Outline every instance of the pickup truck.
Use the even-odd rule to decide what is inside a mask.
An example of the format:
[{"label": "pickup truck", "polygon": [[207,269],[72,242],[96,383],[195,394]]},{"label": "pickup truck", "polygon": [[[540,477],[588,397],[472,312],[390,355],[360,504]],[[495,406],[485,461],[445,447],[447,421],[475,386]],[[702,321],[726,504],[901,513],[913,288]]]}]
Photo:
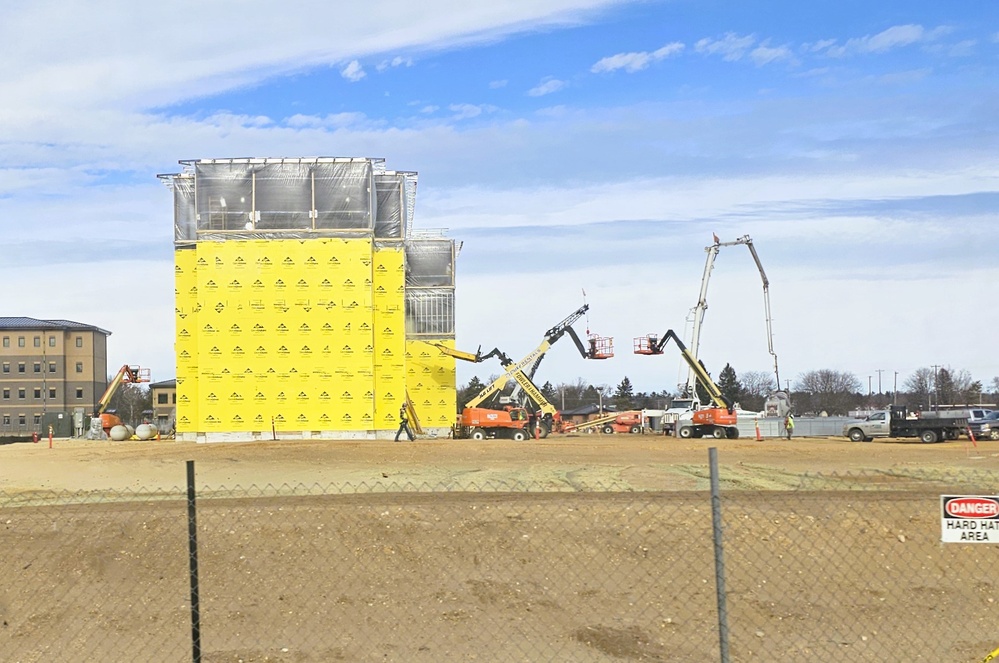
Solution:
[{"label": "pickup truck", "polygon": [[918,437],[922,442],[927,443],[956,439],[968,429],[968,418],[962,413],[956,417],[955,413],[937,412],[924,412],[910,415],[904,406],[892,406],[890,410],[875,411],[863,420],[847,422],[843,428],[843,435],[854,441],[869,441],[876,437]]}]

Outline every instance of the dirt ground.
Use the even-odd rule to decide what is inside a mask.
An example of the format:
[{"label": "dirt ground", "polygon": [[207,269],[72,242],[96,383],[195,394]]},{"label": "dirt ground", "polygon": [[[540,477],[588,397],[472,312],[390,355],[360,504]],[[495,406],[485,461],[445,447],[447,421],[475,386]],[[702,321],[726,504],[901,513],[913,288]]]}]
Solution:
[{"label": "dirt ground", "polygon": [[894,469],[946,471],[999,471],[999,442],[962,440],[926,445],[909,439],[856,444],[842,438],[811,438],[752,440],[682,440],[660,435],[595,435],[553,436],[541,441],[418,439],[414,442],[286,440],[259,442],[197,444],[172,440],[105,442],[68,439],[49,441],[0,445],[0,493],[45,490],[162,490],[186,485],[185,460],[195,460],[197,485],[213,487],[377,483],[462,485],[490,481],[600,486],[639,490],[683,490],[701,487],[710,447],[717,448],[721,478],[749,489],[785,488],[797,486],[803,474],[843,474]]},{"label": "dirt ground", "polygon": [[[198,509],[203,657],[205,662],[404,661],[704,661],[718,659],[710,506],[705,500],[709,446],[717,449],[726,513],[726,554],[733,661],[979,661],[999,643],[999,583],[994,578],[999,545],[942,546],[939,542],[939,510],[933,486],[915,497],[842,488],[912,476],[999,472],[999,442],[954,441],[931,445],[908,441],[852,443],[843,439],[689,440],[637,435],[580,435],[525,442],[445,440],[389,441],[301,441],[196,444],[170,440],[111,442],[60,440],[0,445],[0,543],[0,661],[190,661],[187,530],[183,501],[118,499],[180,488],[185,484],[185,460],[195,460],[197,486],[207,488]],[[21,499],[50,493],[99,496],[95,504],[17,507]],[[790,500],[786,491],[817,475],[858,480],[826,483]],[[484,486],[525,484],[551,493],[483,492]],[[320,486],[287,498],[284,490],[244,490],[284,486]],[[328,486],[362,487],[362,491],[323,490]],[[240,498],[221,498],[229,488]]]}]

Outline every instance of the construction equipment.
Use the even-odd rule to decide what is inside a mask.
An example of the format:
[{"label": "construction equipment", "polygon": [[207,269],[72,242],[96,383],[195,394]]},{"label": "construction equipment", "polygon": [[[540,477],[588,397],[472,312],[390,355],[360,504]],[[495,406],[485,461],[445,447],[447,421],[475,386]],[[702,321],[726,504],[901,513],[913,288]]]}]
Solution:
[{"label": "construction equipment", "polygon": [[634,354],[658,355],[663,353],[663,349],[670,339],[674,340],[687,364],[697,380],[708,393],[716,407],[698,407],[680,415],[676,423],[676,434],[682,438],[711,436],[717,439],[738,439],[737,416],[734,402],[723,394],[704,366],[684,344],[671,328],[662,337],[652,334],[636,338],[634,344]]},{"label": "construction equipment", "polygon": [[604,434],[623,433],[639,434],[643,429],[643,415],[641,411],[626,411],[613,413],[577,424],[571,423],[564,424],[562,432],[580,432],[592,429],[597,429]]},{"label": "construction equipment", "polygon": [[[613,356],[613,339],[587,333],[587,341],[585,345],[571,326],[588,312],[589,306],[585,304],[546,332],[540,345],[519,361],[515,362],[497,348],[483,356],[480,349],[474,354],[453,349],[438,343],[430,343],[446,354],[466,361],[479,362],[494,355],[498,357],[505,372],[484,388],[465,404],[454,432],[455,437],[478,439],[489,437],[508,437],[519,439],[522,434],[543,438],[561,427],[561,418],[557,408],[549,402],[533,381],[533,377],[542,359],[553,344],[567,334],[572,338],[577,349],[584,359],[605,359]],[[516,384],[508,403],[492,403],[487,407],[482,407],[487,401],[500,398],[501,393],[512,380]]]},{"label": "construction equipment", "polygon": [[130,365],[123,365],[109,383],[104,393],[96,404],[91,421],[91,430],[88,436],[96,435],[98,439],[105,439],[98,434],[99,430],[105,436],[109,435],[112,428],[117,425],[122,425],[122,421],[115,413],[106,411],[114,395],[123,383],[141,383],[150,381],[150,370]]},{"label": "construction equipment", "polygon": [[[707,308],[707,290],[714,263],[720,248],[724,246],[745,245],[749,250],[761,275],[763,286],[768,352],[772,356],[777,388],[779,391],[780,383],[777,356],[773,346],[772,323],[769,294],[769,282],[752,240],[747,234],[731,242],[721,242],[717,235],[713,235],[713,244],[705,248],[707,257],[702,278],[698,303],[691,311],[689,320],[692,324],[690,351],[693,358],[697,360],[699,348],[699,339],[705,312]],[[696,386],[698,378],[694,369],[690,367],[686,383],[681,386],[682,395],[691,398],[696,398]]]}]

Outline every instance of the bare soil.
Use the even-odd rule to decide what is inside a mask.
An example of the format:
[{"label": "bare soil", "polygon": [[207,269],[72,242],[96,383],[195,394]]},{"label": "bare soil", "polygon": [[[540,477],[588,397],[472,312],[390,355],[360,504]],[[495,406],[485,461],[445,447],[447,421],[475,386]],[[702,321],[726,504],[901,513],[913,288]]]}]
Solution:
[{"label": "bare soil", "polygon": [[[999,545],[942,546],[932,486],[921,501],[885,493],[915,477],[999,472],[999,443],[961,440],[927,446],[913,441],[854,443],[842,439],[688,440],[639,435],[578,435],[529,442],[420,439],[414,442],[285,440],[266,442],[196,444],[171,440],[111,442],[58,440],[0,445],[0,578],[0,661],[190,661],[186,523],[182,503],[120,499],[182,490],[187,460],[195,461],[199,506],[204,661],[690,661],[718,660],[710,508],[705,502],[710,447],[716,447],[726,508],[727,560],[734,661],[979,661],[999,643],[999,586],[993,576]],[[64,504],[18,507],[25,499],[54,495]],[[545,493],[492,492],[484,488],[523,485]],[[97,503],[65,505],[79,495],[96,497]],[[789,508],[786,492],[805,487]]]}]

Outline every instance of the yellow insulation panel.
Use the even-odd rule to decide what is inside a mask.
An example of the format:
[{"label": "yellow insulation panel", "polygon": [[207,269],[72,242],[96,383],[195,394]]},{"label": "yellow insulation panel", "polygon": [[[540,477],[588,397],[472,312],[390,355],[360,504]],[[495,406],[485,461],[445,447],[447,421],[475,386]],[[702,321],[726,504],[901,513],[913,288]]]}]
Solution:
[{"label": "yellow insulation panel", "polygon": [[[420,422],[423,428],[449,427],[456,422],[456,382],[455,359],[422,341],[411,340],[406,342],[406,388]],[[453,340],[435,341],[453,348]]]},{"label": "yellow insulation panel", "polygon": [[376,248],[373,254],[373,323],[375,352],[373,361],[375,405],[374,415],[376,429],[395,429],[398,425],[398,412],[406,398],[406,386],[405,369],[406,363],[404,285],[405,273],[404,255],[401,247]]},{"label": "yellow insulation panel", "polygon": [[[394,427],[399,388],[406,388],[399,377],[404,349],[404,284],[401,250],[374,251],[371,239],[317,239],[309,240],[237,240],[198,243],[194,250],[177,251],[178,365],[178,432],[253,432],[274,428],[278,431],[366,431]],[[187,391],[189,403],[181,404],[181,378],[200,387]]]}]

